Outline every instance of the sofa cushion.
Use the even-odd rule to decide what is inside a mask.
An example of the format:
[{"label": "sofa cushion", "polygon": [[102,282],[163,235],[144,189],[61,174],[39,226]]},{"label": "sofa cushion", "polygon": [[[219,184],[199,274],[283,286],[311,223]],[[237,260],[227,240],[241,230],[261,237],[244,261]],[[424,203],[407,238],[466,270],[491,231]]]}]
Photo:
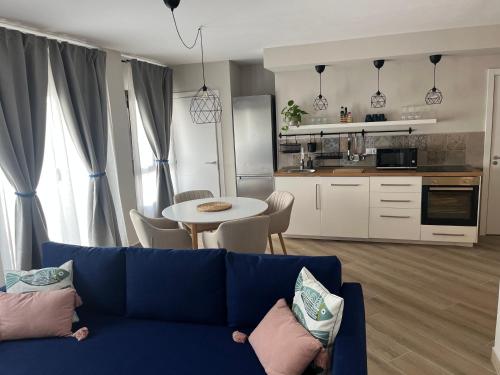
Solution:
[{"label": "sofa cushion", "polygon": [[118,374],[122,375],[155,374],[175,375],[180,374],[195,374],[214,375],[229,374],[266,375],[263,369],[249,344],[238,344],[232,341],[232,329],[220,326],[177,323],[150,320],[132,319],[116,316],[93,316],[89,313],[82,312],[81,319],[90,330],[90,335],[85,341],[79,342],[73,339],[45,339],[10,342],[5,342],[0,345],[0,374],[19,375],[34,374],[71,375],[103,375]]},{"label": "sofa cushion", "polygon": [[73,260],[73,283],[84,304],[79,310],[87,310],[111,314],[124,315],[126,302],[125,254],[123,248],[92,248],[47,242],[43,246],[43,267],[50,267],[58,266],[69,260]]},{"label": "sofa cushion", "polygon": [[135,249],[131,248],[126,250],[127,286],[127,316],[137,318],[156,319],[174,322],[227,325],[226,314],[225,250],[169,250]]},{"label": "sofa cushion", "polygon": [[227,308],[228,322],[231,327],[255,327],[276,302],[281,298],[285,298],[290,306],[293,300],[295,283],[301,269],[305,267],[331,292],[338,295],[341,285],[341,264],[337,257],[315,257],[241,254],[235,253],[228,253],[226,257]]}]

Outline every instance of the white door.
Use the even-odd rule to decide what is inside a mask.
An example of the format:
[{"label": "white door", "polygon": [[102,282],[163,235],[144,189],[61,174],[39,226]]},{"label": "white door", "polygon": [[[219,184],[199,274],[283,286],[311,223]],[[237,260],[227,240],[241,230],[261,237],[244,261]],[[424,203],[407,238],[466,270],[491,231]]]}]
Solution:
[{"label": "white door", "polygon": [[173,105],[172,134],[173,161],[172,165],[173,171],[173,177],[177,192],[181,192],[191,190],[210,190],[216,196],[220,196],[220,187],[217,129],[217,124],[204,124],[200,125],[192,122],[189,111],[191,99],[191,95],[187,94],[178,94],[174,96]]},{"label": "white door", "polygon": [[321,236],[357,238],[368,238],[369,218],[369,205],[370,183],[368,177],[328,177],[322,178],[321,193]]},{"label": "white door", "polygon": [[487,234],[494,235],[500,235],[500,75],[496,75],[493,96],[493,104],[491,149],[489,171],[489,183],[487,209]]},{"label": "white door", "polygon": [[310,177],[277,177],[275,180],[275,189],[278,191],[287,191],[293,194],[295,199],[292,210],[290,224],[286,234],[290,235],[305,236],[319,236],[321,227],[321,215],[320,178]]}]

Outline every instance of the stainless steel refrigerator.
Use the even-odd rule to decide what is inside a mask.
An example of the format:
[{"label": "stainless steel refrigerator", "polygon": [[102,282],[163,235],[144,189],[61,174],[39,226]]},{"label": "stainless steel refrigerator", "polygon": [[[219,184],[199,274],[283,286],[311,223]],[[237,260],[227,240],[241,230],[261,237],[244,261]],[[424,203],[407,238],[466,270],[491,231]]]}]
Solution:
[{"label": "stainless steel refrigerator", "polygon": [[274,96],[270,95],[237,97],[233,99],[233,115],[237,189],[237,196],[265,199],[274,191],[274,179],[273,174],[276,169],[276,132],[275,128],[276,118]]}]

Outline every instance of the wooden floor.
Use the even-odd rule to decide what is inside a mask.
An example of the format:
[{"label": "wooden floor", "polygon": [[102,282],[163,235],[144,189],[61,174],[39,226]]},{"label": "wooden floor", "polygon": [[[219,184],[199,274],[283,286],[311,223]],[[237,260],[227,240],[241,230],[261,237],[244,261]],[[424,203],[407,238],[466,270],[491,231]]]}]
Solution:
[{"label": "wooden floor", "polygon": [[[470,375],[495,373],[489,359],[494,341],[500,272],[500,237],[485,237],[473,248],[446,246],[412,245],[310,240],[285,239],[289,254],[304,255],[336,255],[342,260],[344,281],[356,281],[362,284],[364,293],[367,319],[368,365],[370,375],[386,375],[399,374],[412,375],[457,374]],[[274,247],[276,253],[280,253],[280,245],[276,236]]]}]

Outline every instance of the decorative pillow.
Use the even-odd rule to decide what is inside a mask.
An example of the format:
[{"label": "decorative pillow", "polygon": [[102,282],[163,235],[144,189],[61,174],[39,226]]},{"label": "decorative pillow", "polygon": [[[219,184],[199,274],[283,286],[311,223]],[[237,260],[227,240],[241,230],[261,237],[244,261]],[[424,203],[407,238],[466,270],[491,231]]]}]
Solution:
[{"label": "decorative pillow", "polygon": [[316,339],[305,329],[298,323],[290,309],[287,305],[285,299],[280,299],[270,310],[249,337],[249,341],[262,365],[268,375],[301,375],[310,363],[317,355],[322,348],[321,343]]},{"label": "decorative pillow", "polygon": [[0,292],[0,341],[34,338],[51,337],[57,336],[62,337],[71,336],[72,320],[75,308],[80,302],[75,290],[69,288],[55,291],[14,294]]},{"label": "decorative pillow", "polygon": [[[21,271],[7,270],[5,273],[5,281],[7,293],[22,293],[58,290],[68,288],[75,289],[73,283],[73,261],[71,260],[58,267],[52,267],[27,271]],[[78,322],[79,320],[75,312],[74,322]]]},{"label": "decorative pillow", "polygon": [[[295,295],[293,301],[293,313],[302,326],[310,332],[312,336],[318,339],[329,353],[341,324],[344,305],[344,300],[340,297],[330,293],[321,283],[317,281],[311,273],[304,267],[299,274],[295,287]],[[322,368],[327,371],[328,366]]]}]

